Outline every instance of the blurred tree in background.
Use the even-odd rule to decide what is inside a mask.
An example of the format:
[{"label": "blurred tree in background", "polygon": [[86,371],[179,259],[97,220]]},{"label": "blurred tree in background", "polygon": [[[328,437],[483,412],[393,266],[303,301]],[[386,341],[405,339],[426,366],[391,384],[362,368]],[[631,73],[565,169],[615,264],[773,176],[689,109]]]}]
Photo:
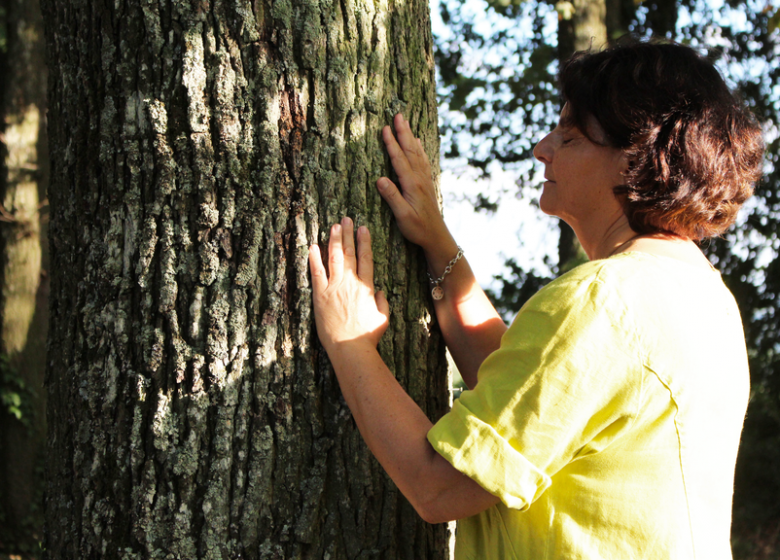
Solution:
[{"label": "blurred tree in background", "polygon": [[[437,35],[444,167],[473,166],[486,176],[500,168],[516,173],[518,189],[525,197],[534,193],[540,183],[533,164],[532,147],[555,125],[560,107],[556,79],[559,63],[574,50],[613,41],[628,32],[638,37],[674,40],[691,45],[710,57],[763,123],[767,144],[765,176],[756,189],[756,195],[746,206],[735,229],[702,246],[734,294],[741,309],[751,363],[752,393],[737,467],[734,509],[733,549],[736,558],[776,558],[780,548],[780,318],[780,198],[778,194],[780,145],[778,106],[780,102],[779,12],[765,0],[717,3],[694,0],[580,0],[554,2],[539,0],[443,0],[439,9],[446,28]],[[510,258],[491,296],[507,320],[546,282],[582,261],[570,231],[562,222],[558,259],[545,270],[527,270]],[[477,210],[494,211],[508,192],[482,192],[473,201]]]},{"label": "blurred tree in background", "polygon": [[0,552],[34,557],[41,546],[43,522],[43,462],[46,430],[44,393],[42,389],[45,363],[48,284],[41,279],[46,249],[40,210],[45,197],[48,170],[45,128],[46,100],[46,72],[44,63],[42,22],[38,0],[0,0]]}]

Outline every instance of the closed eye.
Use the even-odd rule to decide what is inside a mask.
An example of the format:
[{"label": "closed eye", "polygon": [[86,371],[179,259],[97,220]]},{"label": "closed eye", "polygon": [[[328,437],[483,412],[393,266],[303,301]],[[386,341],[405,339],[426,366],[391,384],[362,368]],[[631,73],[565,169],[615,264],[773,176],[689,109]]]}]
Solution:
[{"label": "closed eye", "polygon": [[584,136],[582,135],[575,135],[577,136],[567,137],[562,137],[561,144],[561,146],[564,146],[576,140],[584,138]]}]

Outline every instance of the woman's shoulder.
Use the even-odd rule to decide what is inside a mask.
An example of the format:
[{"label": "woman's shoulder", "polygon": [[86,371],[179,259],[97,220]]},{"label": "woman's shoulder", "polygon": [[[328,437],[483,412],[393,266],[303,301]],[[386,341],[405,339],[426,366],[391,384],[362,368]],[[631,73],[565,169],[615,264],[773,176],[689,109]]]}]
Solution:
[{"label": "woman's shoulder", "polygon": [[713,306],[722,308],[735,306],[733,297],[724,284],[719,273],[711,268],[707,268],[669,257],[640,252],[624,252],[605,259],[590,261],[575,268],[551,282],[526,303],[527,308],[547,311],[572,307],[593,312],[633,316],[664,315],[671,308],[686,309],[692,313],[699,307]]},{"label": "woman's shoulder", "polygon": [[555,302],[563,303],[571,299],[577,300],[582,297],[606,296],[611,295],[616,296],[623,292],[622,288],[633,284],[639,279],[643,279],[657,274],[661,271],[648,259],[633,253],[623,253],[612,258],[589,261],[578,266],[563,274],[542,288],[532,300],[549,300]]},{"label": "woman's shoulder", "polygon": [[720,274],[711,266],[707,267],[662,255],[636,251],[620,253],[605,259],[590,261],[575,268],[547,285],[558,290],[577,290],[592,284],[597,284],[609,287],[621,288],[621,293],[635,291],[630,288],[645,290],[652,287],[657,289],[672,288],[681,289],[688,287],[697,289],[706,288],[720,290],[724,287]]},{"label": "woman's shoulder", "polygon": [[555,329],[568,328],[578,328],[593,323],[608,324],[620,330],[628,328],[629,315],[626,311],[625,292],[624,288],[632,283],[632,278],[640,272],[622,262],[609,262],[609,260],[595,260],[580,265],[550,282],[525,303],[510,327],[510,333],[536,326],[542,323],[553,325]]}]

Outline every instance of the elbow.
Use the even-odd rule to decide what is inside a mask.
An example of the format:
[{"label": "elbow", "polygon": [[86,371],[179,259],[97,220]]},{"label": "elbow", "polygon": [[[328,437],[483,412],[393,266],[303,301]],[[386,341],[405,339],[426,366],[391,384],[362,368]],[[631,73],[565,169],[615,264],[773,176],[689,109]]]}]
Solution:
[{"label": "elbow", "polygon": [[464,483],[447,487],[440,487],[435,490],[429,490],[423,494],[416,495],[410,502],[423,520],[431,524],[438,524],[458,520],[475,515],[497,504],[500,499],[486,491],[475,482],[461,474],[465,480]]},{"label": "elbow", "polygon": [[456,521],[456,519],[451,516],[447,515],[437,515],[427,515],[422,517],[424,521],[430,524],[434,524],[447,523],[451,521]]},{"label": "elbow", "polygon": [[413,477],[415,484],[407,487],[409,501],[422,519],[428,523],[435,524],[453,521],[474,515],[494,505],[500,500],[486,491],[476,482],[457,470],[431,447],[431,461],[430,468],[418,473]]},{"label": "elbow", "polygon": [[442,506],[441,500],[436,496],[423,501],[417,501],[413,506],[421,518],[427,523],[434,524],[444,523],[456,520],[457,517],[447,513],[447,508]]},{"label": "elbow", "polygon": [[430,509],[426,509],[416,508],[416,510],[419,515],[426,523],[433,524],[446,523],[444,522],[452,521],[441,515],[437,512]]}]

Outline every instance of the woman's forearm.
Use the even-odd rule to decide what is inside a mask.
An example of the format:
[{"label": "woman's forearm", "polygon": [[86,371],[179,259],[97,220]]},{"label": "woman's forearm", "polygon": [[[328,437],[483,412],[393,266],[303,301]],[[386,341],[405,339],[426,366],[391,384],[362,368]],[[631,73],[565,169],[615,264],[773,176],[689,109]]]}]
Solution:
[{"label": "woman's forearm", "polygon": [[318,335],[334,367],[344,396],[362,435],[373,453],[422,517],[430,522],[445,521],[478,513],[498,501],[472,480],[460,473],[432,448],[426,439],[432,423],[400,386],[379,356],[376,347],[388,324],[389,306],[384,293],[374,291],[373,261],[369,230],[364,227],[358,228],[356,248],[352,219],[344,218],[340,224],[334,224],[330,231],[328,269],[324,266],[319,246],[311,245],[309,254],[314,308]]},{"label": "woman's forearm", "polygon": [[[437,318],[446,343],[464,381],[469,388],[473,388],[477,381],[477,372],[484,359],[499,347],[501,338],[507,329],[506,325],[478,283],[465,256],[453,266],[440,285],[444,293],[443,299],[434,301]],[[453,238],[448,234],[442,240],[424,249],[431,273],[437,278],[441,276],[447,265],[457,253],[458,247]]]},{"label": "woman's forearm", "polygon": [[498,499],[484,490],[475,482],[458,471],[432,448],[426,436],[433,425],[419,407],[403,389],[386,366],[376,350],[369,345],[356,342],[343,344],[329,350],[329,355],[337,375],[342,392],[360,431],[369,448],[401,491],[424,519],[433,523],[451,520],[473,515],[496,503]]}]

